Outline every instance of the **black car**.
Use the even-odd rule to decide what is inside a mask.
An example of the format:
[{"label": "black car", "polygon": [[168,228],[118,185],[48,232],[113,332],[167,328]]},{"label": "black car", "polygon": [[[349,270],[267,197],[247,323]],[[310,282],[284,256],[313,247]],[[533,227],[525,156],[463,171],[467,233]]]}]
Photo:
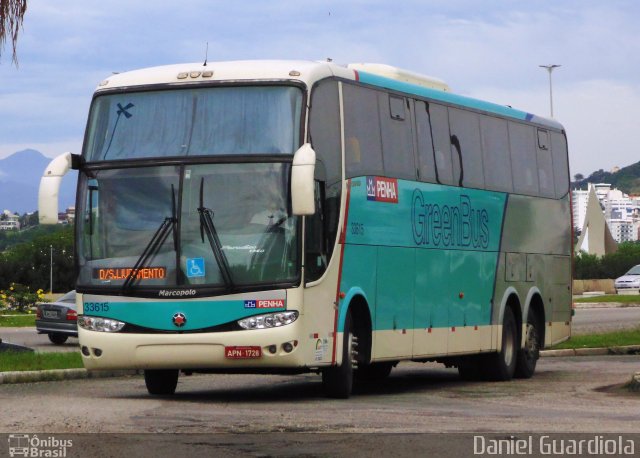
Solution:
[{"label": "black car", "polygon": [[36,329],[39,334],[47,334],[51,342],[57,345],[64,344],[70,336],[73,337],[78,337],[77,326],[77,311],[75,299],[76,294],[75,290],[67,293],[54,302],[48,303],[42,303],[37,306],[36,319]]}]

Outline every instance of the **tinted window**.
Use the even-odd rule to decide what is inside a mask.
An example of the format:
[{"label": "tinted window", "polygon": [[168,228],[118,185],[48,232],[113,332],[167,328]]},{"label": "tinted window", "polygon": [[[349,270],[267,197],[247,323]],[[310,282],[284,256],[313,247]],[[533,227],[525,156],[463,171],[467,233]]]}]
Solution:
[{"label": "tinted window", "polygon": [[415,180],[415,169],[413,147],[413,136],[410,119],[409,112],[406,106],[407,99],[394,96],[379,92],[380,122],[382,137],[384,171],[386,176]]},{"label": "tinted window", "polygon": [[538,195],[538,180],[537,165],[535,149],[536,142],[535,135],[535,129],[530,126],[512,122],[509,122],[509,136],[512,160],[511,164],[514,189],[516,193]]},{"label": "tinted window", "polygon": [[457,155],[461,158],[463,179],[462,184],[469,187],[484,188],[484,177],[482,159],[479,122],[479,115],[471,112],[450,108],[449,111],[451,138],[451,150],[453,155]]},{"label": "tinted window", "polygon": [[435,182],[434,144],[433,144],[428,106],[424,101],[415,101],[416,132],[418,153],[418,162],[419,176],[422,181],[426,181]]},{"label": "tinted window", "polygon": [[451,148],[447,108],[443,106],[434,104],[429,104],[429,111],[431,122],[433,140],[435,151],[435,157],[437,172],[437,176],[440,183],[447,184],[459,184],[454,182],[453,173],[453,167],[451,155]]},{"label": "tinted window", "polygon": [[537,159],[539,183],[539,191],[541,196],[546,197],[555,197],[553,163],[548,140],[548,132],[544,130],[538,129],[538,138]]},{"label": "tinted window", "polygon": [[511,159],[510,155],[507,122],[503,120],[491,117],[483,117],[481,120],[481,129],[484,171],[485,182],[488,189],[510,192],[513,188],[511,172]]},{"label": "tinted window", "polygon": [[555,132],[550,132],[553,163],[556,197],[561,198],[568,192],[569,180],[569,175],[566,138],[563,134]]},{"label": "tinted window", "polygon": [[381,140],[378,112],[378,98],[375,90],[344,84],[343,88],[345,143],[345,160],[347,177],[367,175],[383,175],[383,170]]},{"label": "tinted window", "polygon": [[311,143],[317,155],[316,174],[318,179],[332,184],[341,181],[341,158],[338,87],[336,81],[326,81],[315,87],[312,94],[309,126]]}]

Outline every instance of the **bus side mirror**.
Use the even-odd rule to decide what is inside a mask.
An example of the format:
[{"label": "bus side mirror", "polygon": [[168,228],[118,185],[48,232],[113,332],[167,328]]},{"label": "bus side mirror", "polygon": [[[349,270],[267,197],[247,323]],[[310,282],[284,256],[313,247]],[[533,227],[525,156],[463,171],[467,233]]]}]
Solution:
[{"label": "bus side mirror", "polygon": [[60,186],[64,176],[72,168],[77,169],[79,164],[80,157],[69,152],[67,152],[58,156],[51,161],[45,170],[40,182],[38,201],[39,220],[40,224],[58,224],[58,201]]},{"label": "bus side mirror", "polygon": [[314,175],[316,160],[316,154],[309,143],[306,143],[295,152],[292,165],[291,178],[291,192],[292,214],[297,216],[308,215],[313,215],[315,212],[315,201],[314,194],[315,188]]}]

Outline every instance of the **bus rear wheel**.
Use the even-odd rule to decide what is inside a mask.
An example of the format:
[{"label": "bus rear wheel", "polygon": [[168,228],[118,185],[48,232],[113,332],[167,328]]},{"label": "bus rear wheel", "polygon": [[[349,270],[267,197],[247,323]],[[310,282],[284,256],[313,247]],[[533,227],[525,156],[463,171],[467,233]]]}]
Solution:
[{"label": "bus rear wheel", "polygon": [[349,311],[346,317],[344,326],[343,337],[342,364],[339,366],[334,366],[327,368],[322,371],[322,382],[325,395],[332,398],[336,398],[345,399],[350,397],[352,391],[354,375],[354,366],[353,361],[357,359],[357,341],[352,332],[352,324],[351,311]]},{"label": "bus rear wheel", "polygon": [[144,373],[145,383],[149,394],[156,395],[170,395],[174,394],[177,386],[179,371],[170,369],[168,370],[145,370]]},{"label": "bus rear wheel", "polygon": [[541,345],[541,325],[535,312],[529,310],[527,319],[525,340],[524,347],[518,351],[515,376],[519,378],[529,378],[533,376],[536,367],[540,352]]},{"label": "bus rear wheel", "polygon": [[483,369],[486,376],[489,380],[500,381],[507,381],[513,378],[516,366],[518,343],[518,330],[516,321],[513,312],[508,306],[504,312],[502,327],[502,341],[501,350],[495,354],[486,355],[486,363]]}]

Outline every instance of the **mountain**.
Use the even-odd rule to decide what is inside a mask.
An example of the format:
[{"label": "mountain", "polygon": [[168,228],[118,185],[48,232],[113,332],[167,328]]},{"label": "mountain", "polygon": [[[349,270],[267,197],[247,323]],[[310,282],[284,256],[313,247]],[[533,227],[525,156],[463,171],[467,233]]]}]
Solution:
[{"label": "mountain", "polygon": [[[45,169],[51,160],[38,151],[31,149],[27,149],[15,153],[5,158],[0,160],[0,212],[6,209],[21,214],[36,211],[38,206],[38,191],[40,180]],[[63,180],[61,185],[59,207],[61,211],[75,204],[75,195],[77,175],[77,171],[70,171]]]},{"label": "mountain", "polygon": [[606,172],[602,169],[594,172],[586,178],[572,182],[572,188],[586,189],[588,183],[607,183],[627,194],[632,195],[640,195],[640,162],[625,167],[613,172]]}]

